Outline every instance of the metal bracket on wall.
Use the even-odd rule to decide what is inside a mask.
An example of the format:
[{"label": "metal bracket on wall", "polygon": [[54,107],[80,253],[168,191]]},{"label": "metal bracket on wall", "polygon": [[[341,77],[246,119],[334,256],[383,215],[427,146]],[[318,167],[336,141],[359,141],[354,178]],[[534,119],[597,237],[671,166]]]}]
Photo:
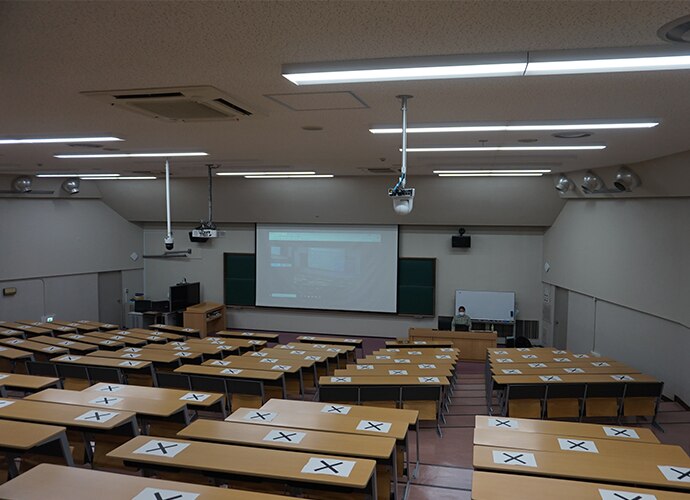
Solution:
[{"label": "metal bracket on wall", "polygon": [[185,258],[192,254],[192,249],[188,249],[186,250],[166,252],[162,254],[149,255],[145,255],[141,256],[145,259],[150,258]]}]

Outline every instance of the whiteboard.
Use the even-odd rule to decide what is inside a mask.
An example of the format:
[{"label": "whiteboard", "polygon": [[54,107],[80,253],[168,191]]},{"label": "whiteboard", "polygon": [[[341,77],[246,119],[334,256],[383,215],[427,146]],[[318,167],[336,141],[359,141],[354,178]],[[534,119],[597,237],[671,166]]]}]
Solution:
[{"label": "whiteboard", "polygon": [[459,307],[464,306],[469,317],[474,321],[499,322],[504,322],[511,323],[515,321],[515,292],[472,291],[464,290],[456,290],[455,295],[455,309],[453,314],[456,314]]}]

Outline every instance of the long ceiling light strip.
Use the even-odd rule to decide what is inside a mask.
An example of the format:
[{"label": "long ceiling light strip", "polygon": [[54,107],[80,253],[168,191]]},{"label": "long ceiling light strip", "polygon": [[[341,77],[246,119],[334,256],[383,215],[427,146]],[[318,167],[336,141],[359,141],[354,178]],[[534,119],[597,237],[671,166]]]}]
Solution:
[{"label": "long ceiling light strip", "polygon": [[302,179],[325,178],[332,178],[335,176],[332,174],[319,174],[317,175],[245,175],[244,178],[251,179],[289,179],[298,178]]},{"label": "long ceiling light strip", "polygon": [[127,153],[105,154],[62,154],[54,155],[55,158],[68,159],[86,159],[115,158],[142,158],[165,157],[189,157],[208,156],[208,153],[202,152],[168,152],[166,153]]},{"label": "long ceiling light strip", "polygon": [[602,150],[607,147],[603,145],[561,146],[558,145],[554,146],[489,146],[445,147],[430,147],[408,148],[406,151],[416,153],[425,152],[490,152],[513,151],[561,151],[594,150]]},{"label": "long ceiling light strip", "polygon": [[282,75],[297,85],[307,85],[461,78],[601,73],[640,71],[677,70],[690,68],[690,52],[685,48],[662,46],[638,47],[515,53],[505,54],[487,54],[360,60],[324,63],[288,64],[282,66]]},{"label": "long ceiling light strip", "polygon": [[158,178],[154,176],[131,176],[109,177],[104,177],[84,176],[80,176],[80,179],[85,180],[154,180]]},{"label": "long ceiling light strip", "polygon": [[500,169],[496,170],[488,169],[485,170],[481,169],[477,169],[473,170],[434,170],[433,173],[441,175],[460,174],[524,174],[528,173],[533,174],[539,174],[550,173],[552,169]]},{"label": "long ceiling light strip", "polygon": [[284,175],[300,175],[311,176],[317,173],[314,171],[297,171],[293,172],[282,171],[278,172],[217,172],[216,175],[221,176],[261,176]]},{"label": "long ceiling light strip", "polygon": [[86,177],[104,177],[102,178],[111,177],[118,177],[121,175],[117,173],[63,173],[59,174],[36,174],[36,177],[41,178],[63,178]]},{"label": "long ceiling light strip", "polygon": [[[522,131],[566,131],[589,130],[646,129],[658,126],[660,122],[649,121],[644,122],[597,123],[580,123],[546,124],[502,125],[458,125],[436,126],[416,126],[408,127],[408,133],[450,133],[473,132],[499,132]],[[392,127],[375,127],[368,130],[373,134],[397,134],[401,133],[401,129]]]},{"label": "long ceiling light strip", "polygon": [[107,142],[124,141],[121,138],[109,136],[103,137],[73,137],[51,138],[32,138],[10,139],[0,139],[0,145],[19,144],[40,144],[63,143],[76,143],[99,142]]},{"label": "long ceiling light strip", "polygon": [[543,173],[456,173],[452,174],[438,174],[439,177],[538,177],[543,176]]}]

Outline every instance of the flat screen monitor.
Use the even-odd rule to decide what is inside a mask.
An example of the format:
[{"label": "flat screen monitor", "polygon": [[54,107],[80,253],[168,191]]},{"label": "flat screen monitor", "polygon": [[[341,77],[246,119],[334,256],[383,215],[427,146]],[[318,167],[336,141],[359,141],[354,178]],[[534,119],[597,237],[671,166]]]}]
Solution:
[{"label": "flat screen monitor", "polygon": [[170,287],[170,311],[178,311],[199,303],[200,301],[200,282],[188,283],[176,285]]}]

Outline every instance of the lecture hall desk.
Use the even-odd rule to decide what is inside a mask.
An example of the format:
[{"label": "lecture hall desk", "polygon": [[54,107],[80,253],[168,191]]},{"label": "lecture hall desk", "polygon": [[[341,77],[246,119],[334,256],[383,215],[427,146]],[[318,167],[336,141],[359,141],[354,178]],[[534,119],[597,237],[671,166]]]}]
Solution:
[{"label": "lecture hall desk", "polygon": [[164,337],[168,341],[183,341],[187,338],[183,335],[156,330],[135,328],[131,328],[126,331],[131,333],[141,335],[145,337],[150,336]]},{"label": "lecture hall desk", "polygon": [[386,341],[385,344],[387,348],[403,348],[407,347],[428,348],[453,348],[454,344],[452,341],[438,340],[420,341],[422,340],[396,340],[394,341]]},{"label": "lecture hall desk", "polygon": [[265,348],[260,351],[250,353],[246,353],[242,356],[265,357],[270,357],[279,359],[296,357],[296,358],[315,361],[317,364],[317,371],[319,375],[332,374],[338,363],[339,354],[337,352],[319,351],[311,351],[296,349],[283,345],[279,345],[273,348]]},{"label": "lecture hall desk", "polygon": [[99,338],[105,340],[110,340],[122,342],[125,346],[138,347],[142,346],[147,345],[148,341],[144,339],[140,339],[132,336],[124,335],[118,335],[117,332],[110,331],[108,332],[94,332],[89,335],[92,337]]},{"label": "lecture hall desk", "polygon": [[8,328],[0,328],[0,337],[5,338],[10,338],[14,337],[21,338],[25,338],[25,334],[21,331]]},{"label": "lecture hall desk", "polygon": [[397,365],[367,364],[350,365],[345,369],[341,369],[335,370],[334,376],[359,376],[363,375],[370,376],[401,376],[405,375],[416,376],[427,376],[452,378],[453,374],[450,369],[449,365],[419,364],[412,364],[402,367]]},{"label": "lecture hall desk", "polygon": [[234,352],[239,352],[239,347],[228,345],[215,345],[198,343],[184,342],[170,342],[165,344],[152,344],[145,347],[144,350],[162,350],[170,352],[181,352],[181,351],[201,354],[204,359],[222,359],[223,356],[230,354]]},{"label": "lecture hall desk", "polygon": [[[272,359],[278,363],[290,365],[297,365],[303,367],[303,378],[305,383],[315,387],[317,386],[317,379],[320,374],[324,375],[328,373],[328,357],[321,355],[316,355],[307,353],[299,355],[286,353],[286,351],[277,351],[269,352],[268,349],[264,349],[256,352],[249,352],[242,355],[242,358],[257,359]],[[233,356],[229,356],[223,361],[232,361]]]},{"label": "lecture hall desk", "polygon": [[103,323],[95,321],[87,320],[78,320],[77,323],[95,326],[101,330],[101,331],[105,331],[116,330],[120,328],[120,326],[115,324],[107,323]]},{"label": "lecture hall desk", "polygon": [[165,370],[170,370],[181,365],[183,362],[195,362],[200,363],[203,356],[199,353],[191,353],[187,351],[170,351],[130,347],[126,347],[117,351],[101,351],[94,353],[90,353],[89,356],[106,357],[116,358],[128,360],[134,360],[151,361],[159,368]]},{"label": "lecture hall desk", "polygon": [[190,495],[198,495],[198,500],[285,500],[286,497],[262,493],[200,485],[142,477],[88,469],[47,464],[41,464],[0,486],[0,498],[11,500],[44,500],[54,498],[57,492],[61,499],[78,500],[119,500],[137,498],[151,499],[164,500],[179,498],[179,494],[186,494],[188,498],[194,498]]},{"label": "lecture hall desk", "polygon": [[35,335],[51,335],[51,330],[46,329],[37,327],[13,322],[8,322],[4,321],[0,323],[4,329],[8,329],[19,330],[23,332],[26,336]]},{"label": "lecture hall desk", "polygon": [[81,333],[88,333],[100,330],[97,326],[81,323],[75,322],[71,322],[61,321],[54,320],[52,323],[63,326],[74,328]]},{"label": "lecture hall desk", "polygon": [[354,354],[355,347],[351,346],[337,346],[320,343],[292,342],[278,348],[289,349],[304,350],[314,352],[334,352],[338,354],[338,365],[340,366],[341,360],[345,365],[349,361]]},{"label": "lecture hall desk", "polygon": [[200,330],[194,328],[182,327],[173,325],[157,324],[148,325],[153,329],[163,332],[171,333],[185,336],[186,337],[200,337]]},{"label": "lecture hall desk", "polygon": [[[655,499],[660,500],[682,500],[687,499],[687,494],[667,491],[635,488],[626,486],[580,481],[565,480],[513,474],[506,474],[478,471],[474,471],[472,478],[472,500],[494,500],[498,499],[513,500],[555,499],[564,500],[602,500],[602,491],[610,494],[606,499],[627,500]],[[640,495],[651,495],[645,497]]]},{"label": "lecture hall desk", "polygon": [[49,322],[45,322],[22,320],[16,322],[24,325],[31,326],[46,329],[53,333],[49,335],[56,335],[62,333],[78,333],[76,328]]},{"label": "lecture hall desk", "polygon": [[58,378],[19,374],[11,373],[0,373],[0,395],[7,397],[3,393],[5,389],[16,390],[26,392],[33,392],[52,387],[60,387],[60,379]]},{"label": "lecture hall desk", "polygon": [[98,346],[99,349],[108,350],[115,350],[124,347],[123,343],[119,341],[101,338],[89,335],[79,334],[63,334],[58,336],[58,338],[77,341]]},{"label": "lecture hall desk", "polygon": [[24,363],[20,363],[17,367],[17,361],[24,360],[33,360],[34,358],[31,352],[6,346],[0,346],[0,370],[12,372],[24,372],[26,371]]},{"label": "lecture hall desk", "polygon": [[[152,362],[140,360],[126,360],[114,357],[86,356],[73,355],[69,354],[53,358],[49,361],[55,363],[110,368],[115,368],[123,371],[127,376],[127,382],[130,384],[150,386],[154,385],[155,377],[155,373]],[[99,351],[99,354],[107,353],[109,351]]]},{"label": "lecture hall desk", "polygon": [[0,340],[0,344],[1,344],[7,347],[12,347],[33,353],[34,357],[37,361],[48,361],[49,356],[68,352],[68,349],[55,346],[51,346],[37,342],[18,338],[12,338]]},{"label": "lecture hall desk", "polygon": [[[115,336],[122,336],[131,339],[143,340],[146,343],[166,343],[170,341],[177,341],[182,340],[185,338],[172,334],[166,334],[162,332],[155,332],[151,334],[147,334],[122,330],[118,330],[114,331],[106,332]],[[166,335],[172,335],[177,338],[172,339],[167,337]]]},{"label": "lecture hall desk", "polygon": [[[551,375],[574,374],[629,374],[642,373],[637,369],[621,363],[608,363],[604,366],[599,363],[593,366],[591,362],[564,365],[559,363],[553,364],[543,363],[544,366],[533,367],[528,364],[516,364],[509,367],[501,366],[502,367],[492,366],[491,372],[495,375]],[[534,363],[532,365],[542,365],[542,363]]]},{"label": "lecture hall desk", "polygon": [[251,338],[255,339],[262,340],[273,343],[279,343],[279,334],[275,333],[259,332],[253,332],[230,330],[222,330],[213,334],[220,337],[229,338]]},{"label": "lecture hall desk", "polygon": [[[305,396],[303,371],[305,367],[299,363],[281,362],[274,358],[256,358],[240,356],[229,356],[220,360],[216,359],[204,361],[201,366],[227,367],[256,370],[284,372],[288,394],[296,394],[303,397]],[[311,361],[311,370],[315,364]],[[303,362],[301,359],[296,361]]]},{"label": "lecture hall desk", "polygon": [[48,336],[37,336],[30,339],[34,342],[38,342],[43,344],[66,348],[70,353],[83,354],[98,350],[98,346],[71,340],[67,340]]},{"label": "lecture hall desk", "polygon": [[211,336],[203,339],[188,339],[188,343],[192,345],[198,344],[209,345],[225,345],[238,347],[243,352],[250,351],[254,351],[265,347],[267,342],[265,340],[255,339],[231,339]]},{"label": "lecture hall desk", "polygon": [[[375,461],[366,459],[348,459],[343,457],[250,447],[166,438],[162,439],[145,436],[139,436],[110,452],[107,456],[123,460],[126,465],[132,465],[148,470],[166,470],[171,467],[197,472],[219,480],[238,478],[261,478],[265,481],[270,481],[317,488],[338,487],[371,492],[371,498],[376,498],[376,486]],[[344,473],[346,464],[352,466],[348,474]],[[333,470],[333,473],[324,473],[322,467]],[[304,470],[316,470],[313,474]],[[177,448],[176,453],[172,452],[173,448]]]},{"label": "lecture hall desk", "polygon": [[64,427],[7,420],[0,420],[0,454],[4,455],[8,468],[8,478],[12,479],[19,474],[15,458],[21,458],[25,453],[55,455],[62,456],[66,465],[73,467],[74,463]]}]

